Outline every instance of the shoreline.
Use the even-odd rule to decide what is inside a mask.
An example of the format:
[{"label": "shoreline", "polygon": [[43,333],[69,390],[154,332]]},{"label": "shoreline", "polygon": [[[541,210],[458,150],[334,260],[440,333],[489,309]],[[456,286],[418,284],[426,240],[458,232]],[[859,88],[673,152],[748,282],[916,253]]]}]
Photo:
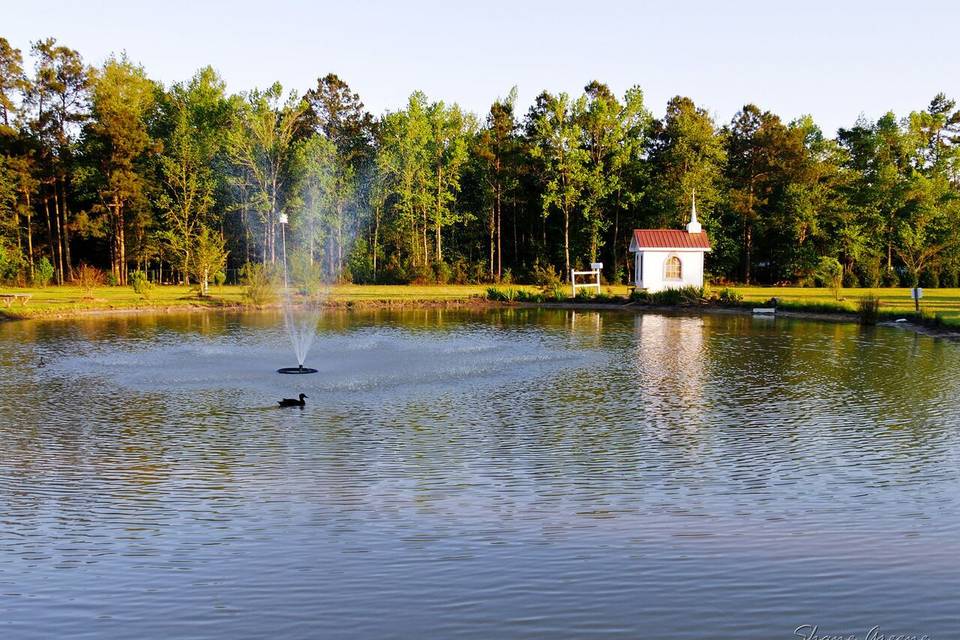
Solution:
[{"label": "shoreline", "polygon": [[[730,315],[753,316],[752,307],[676,306],[578,302],[500,302],[477,296],[463,298],[439,299],[396,299],[324,300],[319,306],[324,309],[360,310],[381,309],[387,310],[452,308],[473,309],[513,308],[583,311],[614,311],[624,313],[645,313],[694,316],[713,315]],[[7,310],[0,311],[0,322],[37,321],[61,321],[88,318],[160,315],[206,312],[243,312],[276,311],[282,309],[282,303],[275,302],[259,306],[247,303],[205,304],[183,304],[111,308],[60,310],[20,316],[8,314]],[[773,317],[836,323],[859,323],[857,314],[816,311],[784,310],[776,312]],[[910,321],[900,322],[885,320],[874,325],[911,331],[917,334],[960,342],[960,330],[930,327]],[[302,306],[304,301],[298,301],[297,306]]]}]

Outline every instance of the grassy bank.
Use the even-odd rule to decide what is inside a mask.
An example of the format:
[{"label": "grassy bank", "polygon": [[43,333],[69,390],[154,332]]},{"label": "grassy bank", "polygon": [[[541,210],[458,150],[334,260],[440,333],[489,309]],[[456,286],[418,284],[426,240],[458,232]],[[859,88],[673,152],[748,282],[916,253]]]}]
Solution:
[{"label": "grassy bank", "polygon": [[599,296],[584,291],[575,299],[570,298],[565,289],[556,291],[560,295],[546,294],[533,287],[500,286],[490,288],[487,293],[489,299],[509,302],[598,303],[625,304],[630,301],[635,305],[691,307],[696,306],[743,307],[769,306],[775,297],[777,309],[805,313],[859,315],[860,300],[873,297],[878,299],[877,319],[882,321],[903,318],[928,326],[960,329],[960,289],[924,289],[920,313],[916,312],[910,289],[874,289],[862,288],[841,290],[838,298],[832,289],[789,287],[708,287],[702,296],[676,295],[677,291],[630,297],[630,289],[625,286],[603,287]]},{"label": "grassy bank", "polygon": [[[183,286],[154,287],[146,297],[136,293],[129,287],[98,287],[89,292],[73,286],[52,286],[45,288],[1,288],[0,293],[27,294],[31,296],[26,306],[15,300],[9,307],[0,302],[0,317],[15,318],[46,317],[62,317],[95,311],[144,310],[175,310],[179,308],[217,308],[250,306],[241,286],[212,287],[210,297],[199,298],[194,289]],[[782,309],[823,313],[856,313],[858,301],[867,296],[879,297],[881,318],[912,315],[914,308],[909,289],[841,289],[839,302],[831,289],[788,287],[730,287],[729,291],[740,297],[742,306],[762,306],[775,296]],[[488,297],[489,285],[336,285],[326,292],[327,302],[339,305],[406,305],[474,302]],[[960,327],[960,289],[925,289],[921,307],[928,317],[939,316],[946,325]],[[603,287],[601,302],[626,303],[630,292],[626,286]],[[520,285],[497,286],[496,291],[512,291],[514,298],[529,299],[540,291],[537,287]],[[719,294],[724,288],[710,287],[707,294]]]},{"label": "grassy bank", "polygon": [[[242,308],[251,306],[245,296],[245,288],[241,286],[211,287],[209,296],[200,298],[192,287],[168,285],[152,288],[148,296],[139,295],[129,287],[98,287],[88,292],[73,286],[52,286],[44,288],[0,288],[0,294],[23,294],[31,296],[25,305],[18,300],[7,306],[5,301],[0,301],[0,318],[17,319],[40,317],[63,317],[97,311],[152,310],[156,311],[201,308]],[[381,286],[339,285],[330,288],[325,294],[329,304],[388,305],[468,302],[483,299],[486,286],[476,285],[434,285],[420,286],[386,285]]]}]

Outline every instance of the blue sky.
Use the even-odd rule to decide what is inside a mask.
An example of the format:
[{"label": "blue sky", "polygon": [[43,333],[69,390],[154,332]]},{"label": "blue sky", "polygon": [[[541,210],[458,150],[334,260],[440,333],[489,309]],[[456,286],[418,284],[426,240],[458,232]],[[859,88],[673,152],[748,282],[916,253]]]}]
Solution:
[{"label": "blue sky", "polygon": [[375,114],[400,107],[415,88],[483,115],[493,99],[518,86],[521,113],[541,89],[577,93],[593,78],[607,83],[618,95],[634,83],[643,89],[650,109],[660,117],[670,96],[688,95],[724,123],[747,101],[772,110],[788,120],[809,112],[828,133],[852,124],[861,112],[872,119],[891,109],[899,115],[924,107],[938,90],[960,99],[960,53],[949,33],[960,18],[960,3],[923,0],[912,2],[821,0],[790,2],[742,0],[731,2],[615,2],[606,0],[503,2],[496,0],[473,2],[351,0],[337,3],[265,0],[143,2],[114,0],[19,2],[4,0],[0,9],[0,35],[26,52],[30,42],[49,35],[80,51],[89,63],[99,64],[112,52],[126,51],[130,58],[143,64],[151,76],[166,83],[188,78],[200,65],[214,65],[234,92],[278,81],[302,93],[330,70],[349,82]]}]

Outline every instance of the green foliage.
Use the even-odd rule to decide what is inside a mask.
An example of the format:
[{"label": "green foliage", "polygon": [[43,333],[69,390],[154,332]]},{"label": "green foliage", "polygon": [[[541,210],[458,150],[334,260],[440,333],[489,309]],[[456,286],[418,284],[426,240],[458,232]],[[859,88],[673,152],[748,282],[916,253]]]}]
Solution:
[{"label": "green foliage", "polygon": [[539,260],[534,263],[531,273],[532,278],[534,283],[545,290],[552,289],[563,283],[554,266],[548,263],[542,265]]},{"label": "green foliage", "polygon": [[82,289],[85,295],[89,296],[94,288],[103,285],[106,280],[104,272],[96,267],[81,263],[74,269],[73,276],[73,282]]},{"label": "green foliage", "polygon": [[213,281],[217,287],[223,287],[226,281],[226,273],[222,270],[218,270],[213,276]]},{"label": "green foliage", "polygon": [[0,281],[5,282],[10,282],[16,280],[20,275],[23,264],[23,260],[22,255],[13,248],[7,247],[0,243]]},{"label": "green foliage", "polygon": [[245,288],[244,295],[245,299],[255,306],[260,307],[273,302],[277,299],[278,291],[278,284],[276,274],[272,273],[264,264],[248,262],[241,268],[241,280]]},{"label": "green foliage", "polygon": [[288,269],[289,285],[295,287],[301,295],[316,296],[323,290],[323,271],[321,265],[305,250],[295,250],[288,258]]},{"label": "green foliage", "polygon": [[872,295],[868,295],[858,299],[857,306],[860,324],[865,325],[875,325],[879,317],[880,301],[879,297]]},{"label": "green foliage", "polygon": [[839,301],[839,292],[842,287],[843,268],[839,261],[835,258],[828,256],[822,256],[818,264],[815,275],[822,285],[829,287],[834,291],[835,298]]},{"label": "green foliage", "polygon": [[517,300],[521,292],[522,291],[511,287],[488,287],[486,294],[487,299],[492,301],[509,302],[513,302]]},{"label": "green foliage", "polygon": [[33,273],[33,285],[42,288],[44,288],[49,285],[53,278],[55,273],[54,267],[47,257],[43,256],[35,263]]},{"label": "green foliage", "polygon": [[630,297],[630,302],[646,305],[661,306],[697,306],[709,303],[705,289],[701,287],[688,286],[680,288],[669,288],[654,292],[649,292],[645,290],[634,290]]}]

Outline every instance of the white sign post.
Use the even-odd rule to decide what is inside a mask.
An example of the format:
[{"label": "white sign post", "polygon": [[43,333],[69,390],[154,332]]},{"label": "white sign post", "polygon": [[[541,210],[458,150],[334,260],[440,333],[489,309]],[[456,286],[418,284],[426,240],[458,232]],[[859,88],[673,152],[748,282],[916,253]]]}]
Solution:
[{"label": "white sign post", "polygon": [[[585,271],[581,271],[571,270],[571,280],[572,294],[575,298],[577,288],[595,287],[597,295],[601,292],[600,275],[603,267],[603,263],[598,262],[596,263],[591,263],[591,270]],[[589,283],[577,284],[576,279],[577,275],[584,276],[594,276],[595,281]]]},{"label": "white sign post", "polygon": [[912,297],[915,303],[915,308],[918,313],[920,310],[920,301],[923,296],[923,289],[920,287],[914,287],[912,291]]}]

